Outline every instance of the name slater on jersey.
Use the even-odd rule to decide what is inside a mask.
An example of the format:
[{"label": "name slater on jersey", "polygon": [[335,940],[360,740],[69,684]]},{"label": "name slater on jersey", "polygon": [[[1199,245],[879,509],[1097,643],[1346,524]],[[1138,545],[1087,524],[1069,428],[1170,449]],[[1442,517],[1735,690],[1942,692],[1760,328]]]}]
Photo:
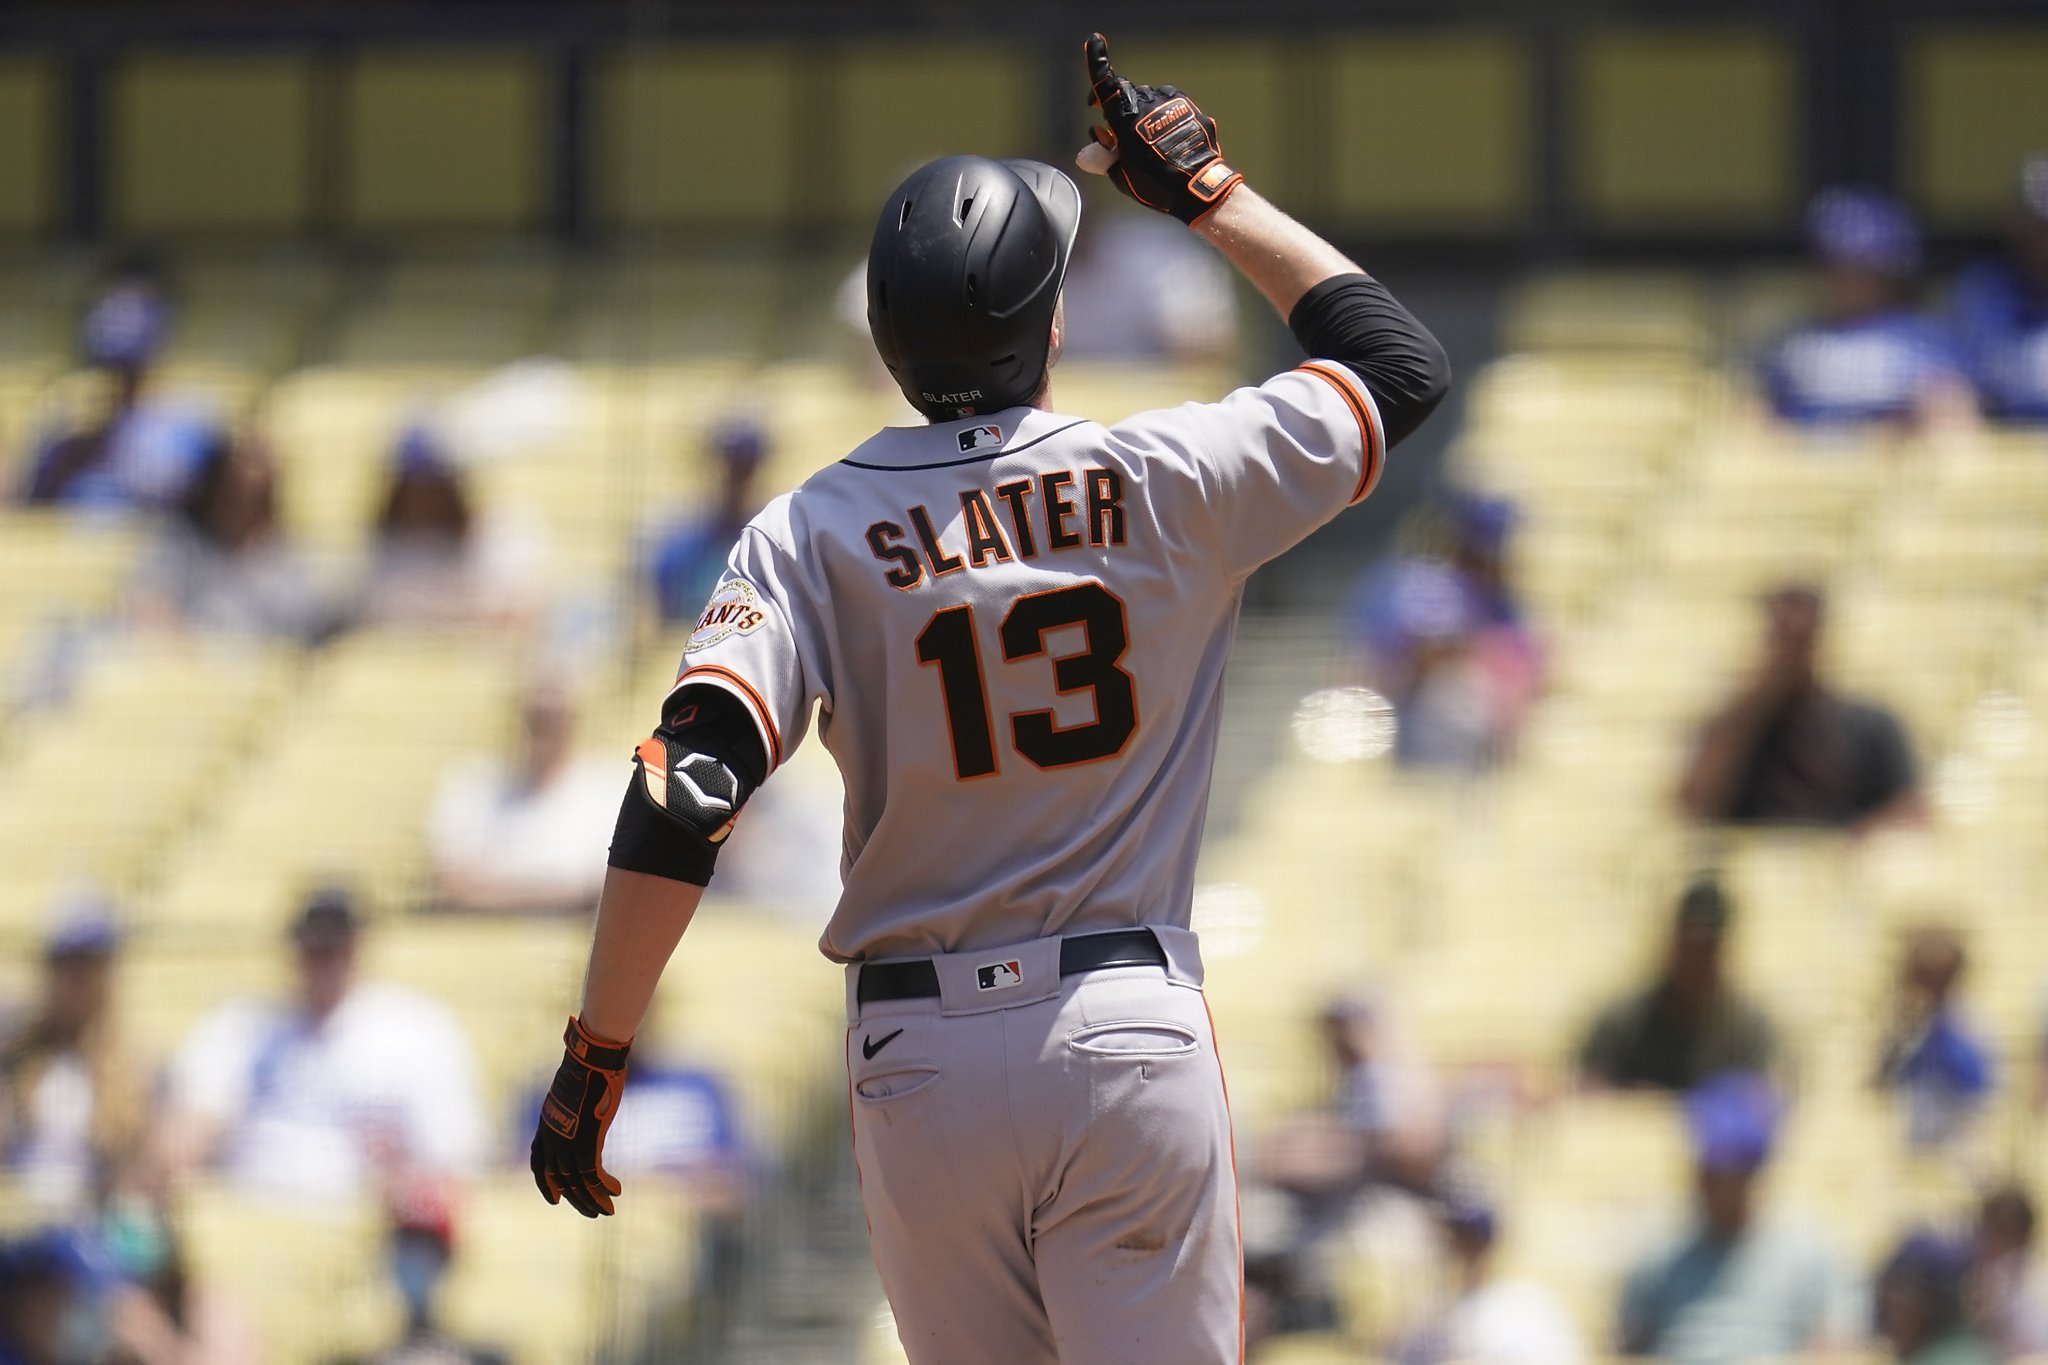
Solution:
[{"label": "name slater on jersey", "polygon": [[908,590],[961,569],[1037,559],[1041,553],[1125,545],[1126,533],[1122,474],[1111,469],[1059,470],[959,492],[958,529],[940,520],[943,536],[924,504],[905,509],[901,520],[881,519],[868,526],[864,538],[876,559],[890,565],[883,577],[893,588]]}]

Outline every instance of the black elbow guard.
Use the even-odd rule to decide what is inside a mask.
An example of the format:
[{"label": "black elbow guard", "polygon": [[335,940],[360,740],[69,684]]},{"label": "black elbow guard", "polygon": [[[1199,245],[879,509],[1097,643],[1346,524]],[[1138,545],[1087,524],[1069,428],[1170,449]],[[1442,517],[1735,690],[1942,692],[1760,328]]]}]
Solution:
[{"label": "black elbow guard", "polygon": [[714,688],[690,688],[676,698],[670,718],[635,749],[635,772],[621,805],[608,860],[611,866],[702,886],[710,881],[719,848],[730,833],[742,807],[766,775],[761,746],[750,721],[731,696]]},{"label": "black elbow guard", "polygon": [[1377,280],[1358,274],[1333,277],[1313,287],[1297,302],[1288,324],[1308,356],[1341,362],[1358,375],[1378,406],[1389,446],[1399,442],[1421,424],[1445,396],[1451,380],[1448,358],[1438,340]]}]

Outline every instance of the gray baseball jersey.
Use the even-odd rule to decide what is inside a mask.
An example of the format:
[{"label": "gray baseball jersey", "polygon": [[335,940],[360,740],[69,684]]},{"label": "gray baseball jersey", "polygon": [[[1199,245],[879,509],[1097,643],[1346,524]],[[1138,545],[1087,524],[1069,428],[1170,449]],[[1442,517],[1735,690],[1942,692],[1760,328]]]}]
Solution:
[{"label": "gray baseball jersey", "polygon": [[744,530],[686,651],[678,683],[715,685],[737,695],[757,722],[772,768],[803,739],[812,707],[846,784],[841,896],[820,945],[837,962],[937,954],[1146,924],[1186,928],[1220,715],[1221,684],[1244,578],[1372,490],[1383,463],[1385,439],[1371,394],[1344,365],[1313,360],[1219,401],[1145,413],[1111,427],[1030,407],[879,434],[768,506]]}]

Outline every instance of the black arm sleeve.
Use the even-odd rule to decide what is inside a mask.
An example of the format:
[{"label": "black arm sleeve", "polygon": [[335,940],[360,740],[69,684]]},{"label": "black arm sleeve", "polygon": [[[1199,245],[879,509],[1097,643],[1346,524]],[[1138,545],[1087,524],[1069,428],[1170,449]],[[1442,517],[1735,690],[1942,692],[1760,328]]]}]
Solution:
[{"label": "black arm sleeve", "polygon": [[1362,273],[1332,277],[1311,288],[1296,304],[1289,319],[1290,329],[1309,357],[1338,361],[1356,373],[1377,403],[1389,447],[1415,430],[1433,411],[1449,388],[1451,376],[1449,360],[1439,341],[1376,280]]},{"label": "black arm sleeve", "polygon": [[[608,860],[610,866],[701,886],[709,883],[720,846],[748,796],[764,782],[769,764],[757,729],[737,698],[719,688],[693,684],[671,697],[663,724],[643,746],[617,820]],[[663,804],[658,806],[645,778],[649,744],[662,766]],[[680,759],[693,775],[693,785],[681,785],[667,770]]]}]

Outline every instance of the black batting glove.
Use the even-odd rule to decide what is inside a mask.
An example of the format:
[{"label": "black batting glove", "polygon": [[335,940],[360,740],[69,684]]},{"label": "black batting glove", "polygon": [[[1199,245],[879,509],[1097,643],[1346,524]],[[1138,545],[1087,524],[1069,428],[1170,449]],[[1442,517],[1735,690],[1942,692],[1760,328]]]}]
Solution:
[{"label": "black batting glove", "polygon": [[564,1038],[565,1053],[543,1105],[531,1149],[531,1168],[537,1187],[551,1205],[565,1198],[580,1214],[592,1219],[614,1213],[613,1197],[621,1193],[621,1184],[602,1168],[603,1142],[622,1095],[629,1043],[616,1043],[590,1032],[578,1018],[570,1018]]},{"label": "black batting glove", "polygon": [[1087,40],[1086,54],[1091,90],[1090,104],[1101,109],[1106,125],[1089,130],[1097,143],[1116,152],[1116,160],[1105,172],[1116,187],[1141,204],[1191,225],[1216,207],[1244,178],[1222,159],[1216,123],[1175,87],[1138,85],[1118,76],[1109,60],[1104,36],[1098,31]]}]

